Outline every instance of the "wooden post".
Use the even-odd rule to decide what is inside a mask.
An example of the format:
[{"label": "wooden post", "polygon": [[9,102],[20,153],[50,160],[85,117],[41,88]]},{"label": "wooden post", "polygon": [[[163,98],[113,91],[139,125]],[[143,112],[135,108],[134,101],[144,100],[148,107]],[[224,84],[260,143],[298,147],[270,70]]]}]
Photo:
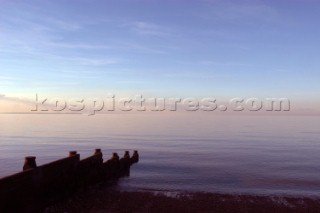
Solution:
[{"label": "wooden post", "polygon": [[131,158],[131,164],[133,164],[139,162],[139,154],[137,150],[135,150]]},{"label": "wooden post", "polygon": [[71,157],[77,155],[77,151],[69,151],[69,157]]},{"label": "wooden post", "polygon": [[101,149],[97,148],[98,149],[95,149],[94,155],[101,154],[101,152],[102,154]]},{"label": "wooden post", "polygon": [[26,158],[25,156],[25,161],[23,167],[23,171],[36,168],[37,167],[35,159],[37,158],[34,156],[27,156]]}]

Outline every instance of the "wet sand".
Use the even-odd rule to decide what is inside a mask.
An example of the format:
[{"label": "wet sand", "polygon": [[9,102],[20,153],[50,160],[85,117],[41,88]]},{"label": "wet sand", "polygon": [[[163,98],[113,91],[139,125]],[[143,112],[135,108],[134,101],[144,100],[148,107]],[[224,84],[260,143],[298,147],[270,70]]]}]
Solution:
[{"label": "wet sand", "polygon": [[128,212],[140,213],[151,212],[176,212],[211,212],[224,213],[228,212],[243,213],[275,213],[293,212],[296,213],[307,213],[320,212],[320,198],[304,197],[276,196],[237,195],[233,194],[203,193],[181,193],[168,196],[168,193],[157,193],[138,191],[120,191],[116,189],[100,187],[88,190],[85,192],[78,193],[69,199],[49,207],[42,212],[46,213],[53,212],[58,212],[79,213],[84,212],[88,213],[119,212],[123,213]]}]

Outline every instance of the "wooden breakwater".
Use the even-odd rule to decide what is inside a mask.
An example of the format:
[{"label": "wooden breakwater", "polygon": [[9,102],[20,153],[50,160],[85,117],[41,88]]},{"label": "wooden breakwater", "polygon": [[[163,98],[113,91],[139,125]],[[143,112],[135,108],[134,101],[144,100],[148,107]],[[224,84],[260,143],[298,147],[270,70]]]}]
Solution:
[{"label": "wooden breakwater", "polygon": [[25,162],[23,166],[23,171],[0,179],[0,212],[36,212],[47,206],[67,197],[80,190],[83,190],[92,185],[100,183],[105,183],[109,181],[117,181],[120,177],[129,176],[131,165],[139,161],[139,155],[136,150],[131,157],[127,150],[121,159],[117,153],[113,153],[112,157],[108,160],[104,162],[102,153],[100,149],[96,149],[93,155],[80,161],[80,155],[75,151],[70,151],[68,157],[40,166],[36,165],[35,157],[31,156],[25,158]]}]

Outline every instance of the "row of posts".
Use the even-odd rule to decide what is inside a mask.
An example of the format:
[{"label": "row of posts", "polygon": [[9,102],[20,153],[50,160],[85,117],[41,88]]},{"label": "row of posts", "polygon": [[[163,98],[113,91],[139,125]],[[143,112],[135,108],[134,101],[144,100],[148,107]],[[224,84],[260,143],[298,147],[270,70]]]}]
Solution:
[{"label": "row of posts", "polygon": [[[131,166],[133,163],[137,163],[139,160],[139,155],[137,150],[135,150],[131,158],[130,155],[129,151],[125,151],[124,156],[121,160],[126,161],[127,161],[127,164]],[[25,161],[23,167],[23,171],[25,171],[31,169],[37,168],[36,159],[36,157],[34,156],[27,156],[26,158],[25,156]],[[109,160],[107,161],[119,161],[120,159],[118,154],[117,153],[113,153],[112,156],[113,157]],[[77,151],[69,151],[69,157],[72,157],[77,155]],[[95,149],[94,154],[95,155],[102,154],[101,149]]]}]

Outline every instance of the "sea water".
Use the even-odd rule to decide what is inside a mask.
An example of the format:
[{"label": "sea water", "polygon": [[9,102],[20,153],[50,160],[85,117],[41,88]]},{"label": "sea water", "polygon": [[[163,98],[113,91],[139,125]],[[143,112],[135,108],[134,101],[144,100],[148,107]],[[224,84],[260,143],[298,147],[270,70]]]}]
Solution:
[{"label": "sea water", "polygon": [[305,116],[267,115],[222,115],[194,113],[143,113],[115,114],[99,114],[94,116],[66,114],[0,114],[0,176],[5,176],[21,171],[25,156],[36,156],[37,164],[41,165],[67,156],[69,150],[77,150],[83,158],[92,155],[95,148],[101,148],[103,152],[105,161],[111,157],[112,152],[118,152],[121,157],[125,150],[139,150],[140,156],[140,162],[132,167],[130,177],[122,179],[120,183],[120,187],[135,189],[167,191],[194,191],[240,193],[310,195],[319,195],[320,189],[320,117]]}]

